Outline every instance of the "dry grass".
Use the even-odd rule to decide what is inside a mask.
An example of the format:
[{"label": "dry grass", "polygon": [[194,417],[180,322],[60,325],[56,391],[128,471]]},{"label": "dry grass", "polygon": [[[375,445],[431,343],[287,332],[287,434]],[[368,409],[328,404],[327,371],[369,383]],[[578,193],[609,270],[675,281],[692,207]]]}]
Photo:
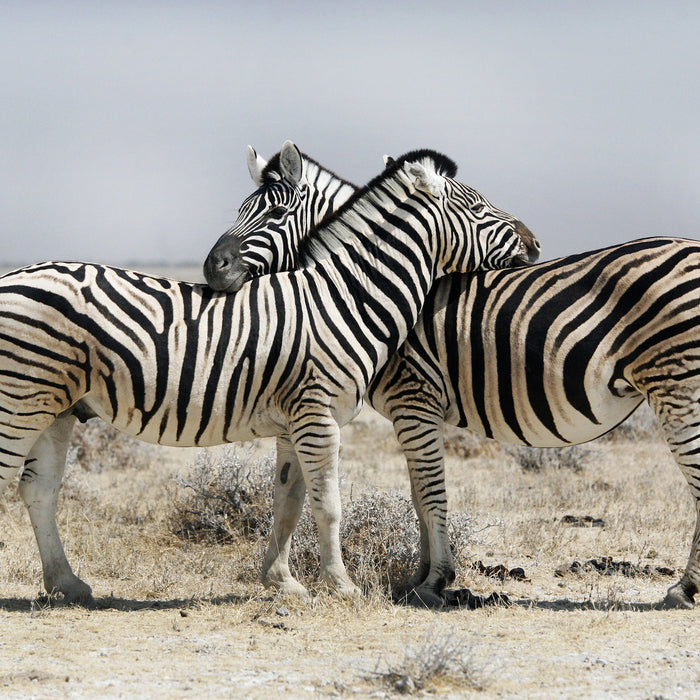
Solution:
[{"label": "dry grass", "polygon": [[[181,507],[196,495],[205,504],[209,490],[226,494],[225,476],[236,474],[230,450],[197,453],[131,444],[123,458],[103,460],[113,439],[92,424],[76,439],[59,506],[59,526],[75,571],[91,584],[102,609],[95,611],[43,606],[35,597],[41,590],[41,571],[28,519],[13,485],[0,502],[0,619],[5,670],[0,675],[0,695],[11,697],[187,696],[216,697],[236,692],[246,697],[355,695],[361,697],[404,690],[457,697],[476,692],[481,698],[567,695],[631,697],[689,697],[700,692],[700,643],[693,633],[698,612],[651,610],[675,578],[652,573],[630,577],[619,571],[605,575],[591,568],[556,576],[556,569],[603,556],[640,567],[683,567],[689,549],[694,515],[686,484],[662,443],[622,431],[585,448],[591,452],[576,468],[550,459],[535,469],[523,467],[502,446],[462,434],[461,444],[450,450],[446,464],[459,585],[480,593],[507,592],[514,606],[435,614],[392,604],[390,592],[399,586],[414,565],[418,534],[410,504],[408,480],[389,425],[368,411],[343,431],[344,556],[349,569],[367,592],[359,601],[340,601],[318,589],[310,601],[279,600],[256,583],[271,509],[270,442],[260,442],[250,454],[238,451],[238,490],[231,503],[257,504],[256,516],[241,518],[221,509],[202,510],[212,527],[177,528],[186,514]],[[317,569],[314,521],[306,515],[293,545],[293,567],[305,584],[313,583]],[[524,569],[525,580],[490,578],[469,565],[474,561]],[[604,527],[574,527],[565,517],[601,519]]]},{"label": "dry grass", "polygon": [[463,635],[459,635],[453,630],[446,632],[439,629],[430,629],[419,642],[406,648],[400,656],[382,661],[369,677],[384,686],[403,694],[412,693],[423,690],[436,693],[445,688],[458,687],[463,689],[480,691],[484,689],[489,674],[483,665],[476,657],[474,640]]}]

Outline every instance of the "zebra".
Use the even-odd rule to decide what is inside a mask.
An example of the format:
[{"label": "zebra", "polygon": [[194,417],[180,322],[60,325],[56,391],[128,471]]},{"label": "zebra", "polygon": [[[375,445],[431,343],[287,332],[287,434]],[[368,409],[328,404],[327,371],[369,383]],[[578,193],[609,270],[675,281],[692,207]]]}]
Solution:
[{"label": "zebra", "polygon": [[[660,608],[692,608],[700,582],[700,331],[697,314],[700,303],[700,243],[684,239],[650,238],[515,270],[450,275],[439,280],[429,294],[419,320],[406,341],[372,380],[366,398],[370,405],[391,421],[408,463],[413,500],[418,514],[421,534],[420,563],[409,582],[413,603],[435,607],[442,605],[441,591],[456,577],[446,529],[447,514],[443,445],[445,424],[461,427],[507,443],[543,447],[578,444],[600,437],[621,423],[646,399],[663,427],[666,442],[688,483],[697,514],[690,555],[682,578],[668,589]],[[280,514],[275,533],[281,557],[288,555],[288,543],[303,495],[277,475],[275,515]],[[291,249],[298,247],[304,231],[296,231],[285,243]],[[205,268],[208,283],[218,286],[211,266]],[[292,472],[289,452],[277,462]],[[224,239],[215,246],[219,258],[226,256]]]},{"label": "zebra", "polygon": [[[0,492],[21,469],[20,493],[27,506],[41,556],[45,588],[50,593],[60,593],[67,602],[92,602],[91,588],[73,573],[63,550],[55,521],[56,501],[70,434],[76,418],[95,414],[119,430],[148,442],[178,446],[207,446],[259,437],[284,434],[299,458],[319,529],[321,578],[340,595],[358,594],[342,562],[338,530],[340,504],[336,477],[340,427],[356,414],[370,380],[411,329],[433,280],[450,271],[515,265],[528,255],[521,233],[525,226],[507,213],[494,214],[486,221],[470,212],[471,189],[453,179],[457,168],[449,158],[428,149],[408,153],[357,192],[308,239],[299,270],[253,279],[234,295],[216,293],[207,286],[174,281],[109,266],[77,262],[45,262],[20,269],[0,277]],[[283,160],[293,174],[302,169],[298,149],[286,149]],[[265,223],[277,214],[267,211]]]}]

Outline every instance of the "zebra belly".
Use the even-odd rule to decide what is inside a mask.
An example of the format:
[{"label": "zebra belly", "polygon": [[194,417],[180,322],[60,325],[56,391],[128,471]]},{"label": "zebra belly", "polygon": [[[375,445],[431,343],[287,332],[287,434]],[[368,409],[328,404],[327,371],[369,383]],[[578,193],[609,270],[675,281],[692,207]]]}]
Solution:
[{"label": "zebra belly", "polygon": [[473,342],[458,349],[459,357],[445,360],[445,366],[458,361],[460,373],[446,376],[447,408],[445,415],[447,422],[466,427],[489,437],[509,443],[546,447],[553,447],[590,441],[610,431],[629,416],[642,402],[643,396],[625,381],[615,381],[615,364],[595,347],[588,348],[584,362],[574,367],[568,366],[558,347],[549,347],[543,358],[532,359],[522,345],[514,341],[506,352],[496,348],[493,337],[485,334],[482,353],[489,361],[482,365],[472,362]]},{"label": "zebra belly", "polygon": [[234,425],[228,424],[223,420],[223,413],[203,424],[201,413],[194,407],[189,407],[185,422],[178,422],[175,410],[164,409],[154,414],[152,418],[144,423],[142,414],[138,412],[122,411],[115,416],[111,415],[108,402],[87,394],[83,400],[99,417],[119,431],[150,443],[178,447],[205,447],[278,435],[285,430],[283,422],[277,419],[274,412],[259,412],[247,422],[238,421]]},{"label": "zebra belly", "polygon": [[636,398],[622,399],[613,397],[603,406],[598,406],[595,420],[573,411],[553,415],[555,429],[548,428],[529,410],[529,406],[516,406],[515,422],[512,417],[507,419],[498,411],[487,416],[490,420],[485,424],[479,414],[466,411],[461,416],[452,410],[446,415],[445,422],[474,430],[478,433],[506,443],[543,447],[557,447],[587,442],[607,433],[621,423],[636,410],[642,401],[641,396]]}]

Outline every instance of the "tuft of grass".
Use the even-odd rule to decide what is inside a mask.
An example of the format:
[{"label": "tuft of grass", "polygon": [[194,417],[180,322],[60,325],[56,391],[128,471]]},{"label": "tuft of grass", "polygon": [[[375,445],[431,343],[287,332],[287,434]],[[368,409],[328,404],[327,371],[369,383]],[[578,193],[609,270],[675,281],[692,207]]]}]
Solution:
[{"label": "tuft of grass", "polygon": [[475,646],[472,641],[464,637],[458,637],[452,632],[435,632],[427,632],[417,645],[408,646],[399,660],[386,663],[386,670],[375,670],[370,677],[383,685],[401,693],[410,694],[421,691],[436,692],[443,686],[454,686],[479,691],[484,690],[486,679],[485,667],[476,660]]}]

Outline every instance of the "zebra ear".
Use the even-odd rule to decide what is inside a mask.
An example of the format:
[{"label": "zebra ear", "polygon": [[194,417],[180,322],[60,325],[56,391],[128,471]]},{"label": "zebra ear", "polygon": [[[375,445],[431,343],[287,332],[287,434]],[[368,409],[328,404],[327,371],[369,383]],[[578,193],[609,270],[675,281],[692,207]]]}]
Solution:
[{"label": "zebra ear", "polygon": [[386,155],[383,155],[383,159],[385,166],[386,167],[387,167],[396,161],[389,155],[384,154]]},{"label": "zebra ear", "polygon": [[259,188],[262,184],[262,173],[267,164],[266,160],[257,154],[254,148],[250,145],[247,146],[247,163],[249,172],[254,184]]},{"label": "zebra ear", "polygon": [[444,178],[437,173],[434,169],[429,169],[420,163],[413,163],[408,165],[408,173],[414,180],[414,185],[417,189],[428,193],[437,197],[441,196],[444,192],[445,183]]},{"label": "zebra ear", "polygon": [[303,173],[303,163],[301,153],[294,143],[288,140],[284,143],[280,152],[280,169],[283,177],[289,182],[294,185],[299,184],[302,179]]}]

